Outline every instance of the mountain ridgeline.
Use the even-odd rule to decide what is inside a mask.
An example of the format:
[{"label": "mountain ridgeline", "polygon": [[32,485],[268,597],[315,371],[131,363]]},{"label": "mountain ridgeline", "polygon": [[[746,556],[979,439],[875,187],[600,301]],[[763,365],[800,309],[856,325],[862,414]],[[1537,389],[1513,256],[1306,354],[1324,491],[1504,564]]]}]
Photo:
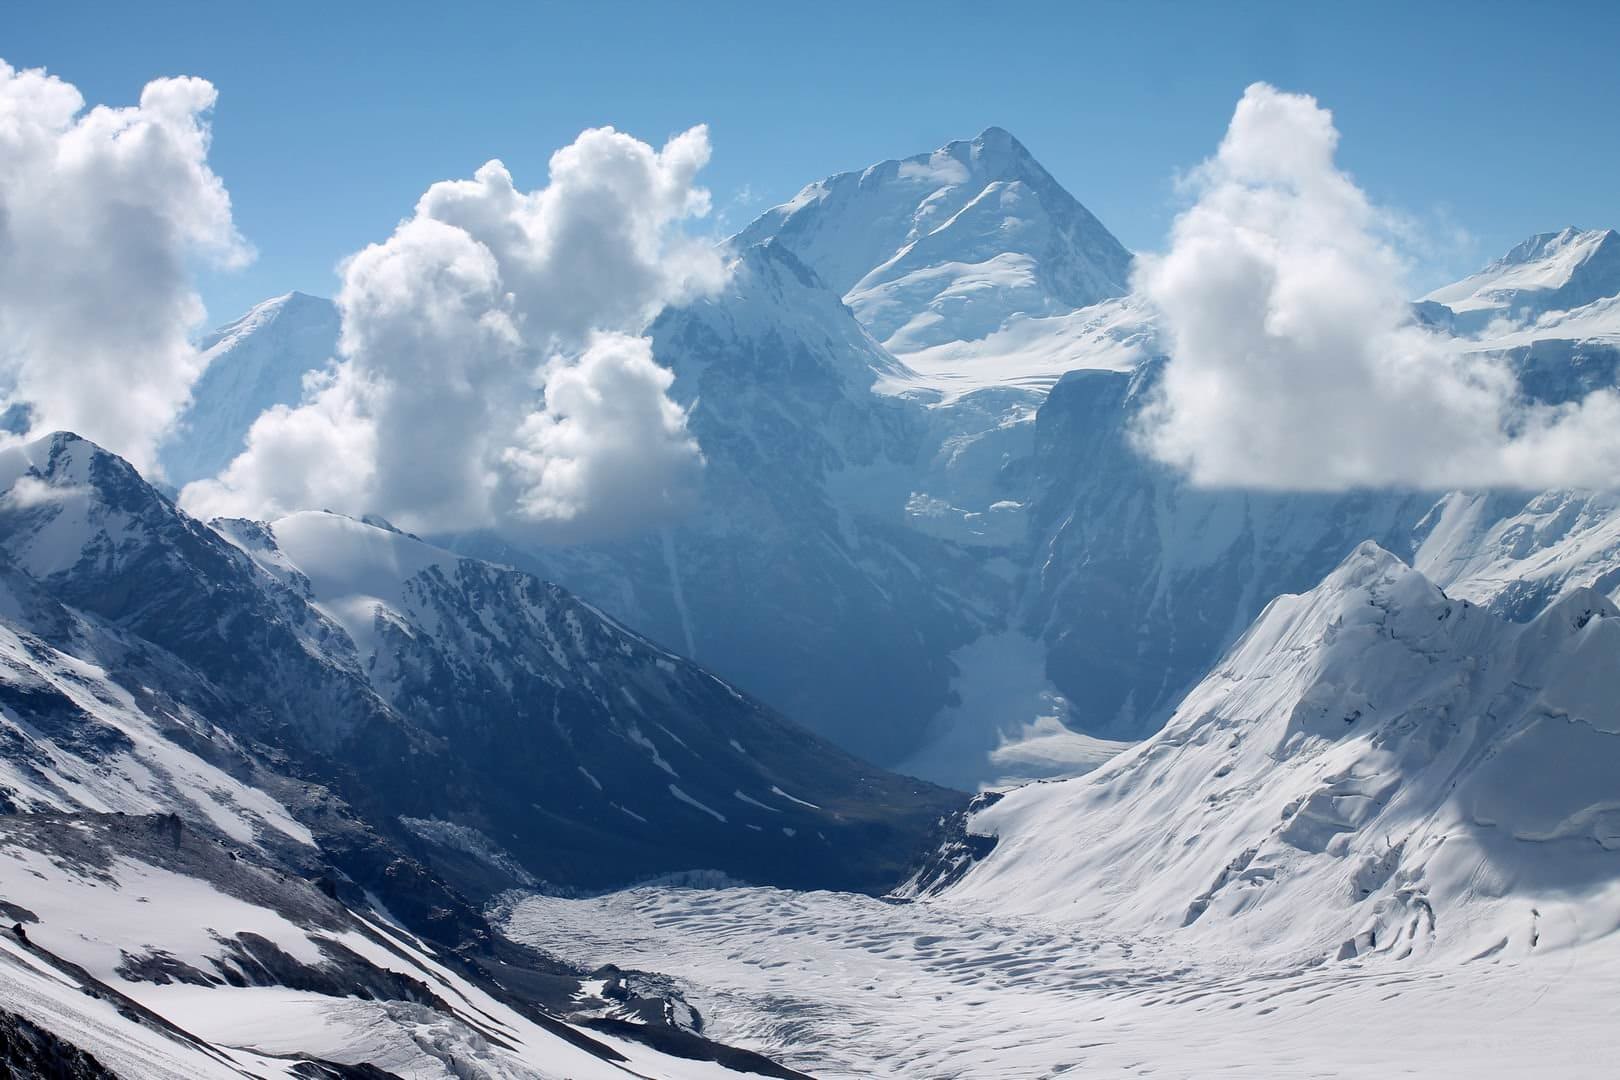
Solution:
[{"label": "mountain ridgeline", "polygon": [[1,479],[10,493],[0,516],[0,548],[13,570],[68,611],[104,623],[185,674],[181,685],[210,691],[191,707],[241,741],[271,745],[295,772],[331,785],[360,811],[478,897],[543,880],[561,886],[600,887],[691,869],[717,870],[748,879],[872,889],[885,887],[951,795],[865,765],[795,726],[709,673],[630,632],[562,589],[517,571],[456,556],[387,527],[323,513],[298,514],[274,523],[222,522],[217,530],[185,516],[122,460],[66,433],[6,451]]}]

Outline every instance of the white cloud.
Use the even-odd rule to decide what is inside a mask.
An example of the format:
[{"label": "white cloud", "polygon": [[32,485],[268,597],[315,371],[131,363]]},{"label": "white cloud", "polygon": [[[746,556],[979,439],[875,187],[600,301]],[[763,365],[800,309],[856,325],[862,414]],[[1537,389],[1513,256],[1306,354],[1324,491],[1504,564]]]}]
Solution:
[{"label": "white cloud", "polygon": [[1334,159],[1339,137],[1330,113],[1313,99],[1255,83],[1242,97],[1218,152],[1190,177],[1197,201],[1173,225],[1169,253],[1140,259],[1135,287],[1159,312],[1171,355],[1157,399],[1138,417],[1137,438],[1147,452],[1204,485],[1319,490],[1372,486],[1479,487],[1612,486],[1620,470],[1620,397],[1606,390],[1560,408],[1524,403],[1513,374],[1497,359],[1465,356],[1415,323],[1406,300],[1403,260],[1394,243],[1402,224],[1374,207]]},{"label": "white cloud", "polygon": [[188,262],[198,256],[233,265],[251,256],[233,227],[227,190],[208,166],[209,129],[205,117],[216,97],[212,84],[196,78],[158,79],[145,86],[137,107],[88,109],[75,87],[39,70],[15,70],[0,60],[0,406],[26,405],[30,434],[69,428],[123,455],[143,469],[154,468],[154,449],[184,404],[203,363],[187,336],[205,313],[189,279]]},{"label": "white cloud", "polygon": [[90,495],[91,489],[86,486],[68,485],[50,485],[36,476],[24,474],[0,497],[19,509],[31,509],[39,506],[56,504],[76,497]]},{"label": "white cloud", "polygon": [[662,518],[678,511],[694,495],[702,459],[698,444],[687,431],[685,412],[666,396],[674,375],[654,362],[649,339],[616,333],[596,334],[577,363],[561,363],[547,376],[545,409],[530,414],[519,429],[517,444],[502,455],[517,485],[514,513],[518,519],[549,525],[554,536],[563,537],[622,532],[646,518]]},{"label": "white cloud", "polygon": [[551,538],[568,539],[624,528],[671,510],[692,487],[703,460],[681,411],[666,395],[672,376],[653,361],[649,343],[636,336],[663,307],[717,291],[724,279],[724,261],[712,245],[682,232],[681,222],[708,211],[708,195],[694,180],[710,154],[706,130],[698,126],[657,149],[609,128],[589,130],[551,158],[549,185],[522,192],[499,160],[487,163],[470,180],[435,183],[389,239],[353,255],[342,267],[340,363],[309,388],[303,405],[269,412],[254,423],[245,452],[218,478],[187,486],[181,502],[194,513],[266,517],[305,507],[381,513],[408,528],[433,531],[495,525],[532,528]]}]

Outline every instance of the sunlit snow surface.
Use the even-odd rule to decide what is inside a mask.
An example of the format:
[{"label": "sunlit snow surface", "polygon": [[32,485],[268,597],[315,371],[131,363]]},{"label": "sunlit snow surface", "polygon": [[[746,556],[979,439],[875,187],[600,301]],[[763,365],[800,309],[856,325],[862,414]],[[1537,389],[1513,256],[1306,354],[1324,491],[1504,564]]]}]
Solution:
[{"label": "sunlit snow surface", "polygon": [[976,391],[1015,389],[1043,396],[1067,371],[1087,369],[1130,371],[1150,356],[1156,347],[1151,316],[1138,301],[1121,297],[1067,313],[1041,316],[1017,315],[977,340],[956,340],[895,354],[906,364],[903,371],[882,375],[873,389],[883,394],[937,394],[939,404],[949,405]]},{"label": "sunlit snow surface", "polygon": [[1559,232],[1534,235],[1475,274],[1430,293],[1425,299],[1444,304],[1459,314],[1474,312],[1527,313],[1534,315],[1553,310],[1568,310],[1614,294],[1620,282],[1620,237],[1613,229],[1591,230],[1565,229]]},{"label": "sunlit snow surface", "polygon": [[1196,1077],[1608,1077],[1620,1059],[1620,941],[1517,961],[1494,959],[1404,964],[1381,959],[1267,969],[1223,949],[1189,952],[1183,942],[1119,933],[1102,924],[993,915],[963,904],[894,905],[862,896],[740,888],[727,890],[643,889],[583,901],[532,896],[513,907],[509,931],[581,961],[655,965],[673,975],[707,1019],[711,1036],[765,1052],[784,1063],[822,1078],[893,1078]]}]

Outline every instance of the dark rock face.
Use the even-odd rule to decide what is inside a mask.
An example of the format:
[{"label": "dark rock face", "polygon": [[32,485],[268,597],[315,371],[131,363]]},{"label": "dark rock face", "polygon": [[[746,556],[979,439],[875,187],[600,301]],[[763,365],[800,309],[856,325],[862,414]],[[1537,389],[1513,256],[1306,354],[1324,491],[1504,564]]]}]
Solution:
[{"label": "dark rock face", "polygon": [[54,1033],[44,1030],[25,1018],[0,1008],[0,1078],[20,1080],[117,1080],[116,1076],[92,1056]]},{"label": "dark rock face", "polygon": [[986,791],[976,795],[966,807],[940,819],[934,838],[919,858],[907,879],[895,892],[892,899],[907,900],[942,892],[958,881],[978,862],[985,858],[995,849],[998,837],[969,833],[967,826],[973,814],[994,805],[1003,798],[1002,792]]}]

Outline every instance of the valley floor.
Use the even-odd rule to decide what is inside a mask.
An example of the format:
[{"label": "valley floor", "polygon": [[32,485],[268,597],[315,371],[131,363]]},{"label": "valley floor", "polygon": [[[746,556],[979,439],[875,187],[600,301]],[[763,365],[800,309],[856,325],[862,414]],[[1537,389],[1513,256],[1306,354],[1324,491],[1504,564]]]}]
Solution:
[{"label": "valley floor", "polygon": [[755,1049],[820,1078],[1030,1078],[1059,1076],[1246,1077],[1611,1077],[1620,1074],[1620,942],[1608,940],[1519,962],[1500,959],[1338,962],[1280,970],[1251,970],[1238,955],[1187,955],[1185,942],[1128,938],[1039,920],[985,915],[953,904],[892,905],[864,896],[748,888],[717,890],[646,888],[581,901],[535,896],[513,902],[504,916],[511,934],[589,965],[610,962],[668,972],[705,1016],[710,1037]]}]

